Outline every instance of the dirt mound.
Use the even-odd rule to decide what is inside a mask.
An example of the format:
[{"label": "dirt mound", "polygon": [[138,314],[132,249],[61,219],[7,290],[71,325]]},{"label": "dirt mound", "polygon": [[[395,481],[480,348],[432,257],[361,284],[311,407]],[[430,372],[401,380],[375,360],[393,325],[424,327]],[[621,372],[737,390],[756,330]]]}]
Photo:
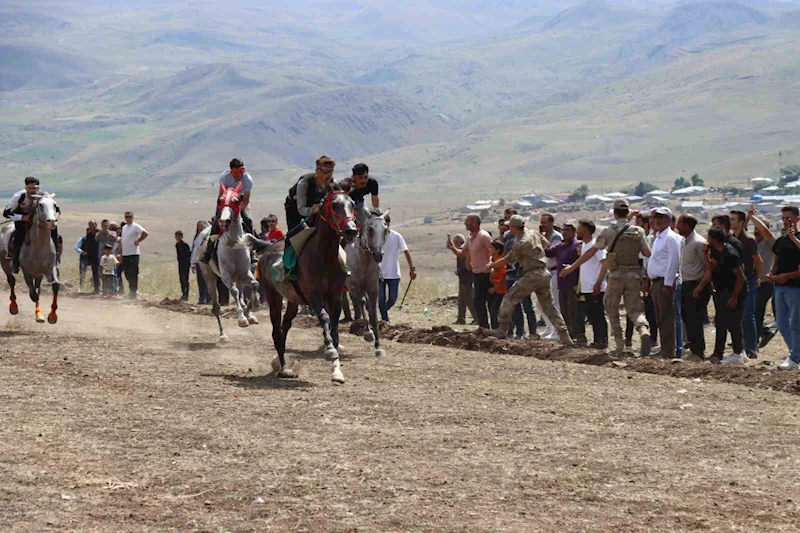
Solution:
[{"label": "dirt mound", "polygon": [[[415,329],[408,326],[381,324],[381,333],[384,338],[402,343],[441,346],[479,352],[512,354],[540,359],[618,368],[629,371],[690,379],[699,378],[800,395],[800,376],[796,373],[778,371],[771,363],[767,362],[741,367],[734,367],[651,358],[630,357],[617,359],[600,350],[580,348],[565,348],[552,343],[536,339],[522,340],[503,340],[490,337],[481,332],[458,332],[447,326],[439,326],[428,329]],[[355,323],[351,327],[351,333],[358,335],[363,334],[363,327]]]}]

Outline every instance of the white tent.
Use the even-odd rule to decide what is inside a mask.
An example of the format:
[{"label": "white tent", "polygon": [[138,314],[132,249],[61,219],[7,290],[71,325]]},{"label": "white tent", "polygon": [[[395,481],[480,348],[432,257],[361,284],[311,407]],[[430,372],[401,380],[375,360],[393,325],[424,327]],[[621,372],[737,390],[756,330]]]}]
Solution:
[{"label": "white tent", "polygon": [[672,195],[685,195],[702,194],[711,190],[707,187],[697,186],[688,187],[672,191]]},{"label": "white tent", "polygon": [[659,190],[654,190],[647,193],[646,192],[646,196],[669,196],[671,193],[669,191]]},{"label": "white tent", "polygon": [[585,202],[588,203],[605,202],[603,203],[612,202],[615,200],[612,198],[607,196],[597,195],[590,195],[586,197]]},{"label": "white tent", "polygon": [[605,194],[605,196],[613,198],[625,197],[626,196],[624,193],[618,192],[612,192]]},{"label": "white tent", "polygon": [[749,180],[753,183],[773,183],[773,180],[769,178],[761,177],[756,177]]}]

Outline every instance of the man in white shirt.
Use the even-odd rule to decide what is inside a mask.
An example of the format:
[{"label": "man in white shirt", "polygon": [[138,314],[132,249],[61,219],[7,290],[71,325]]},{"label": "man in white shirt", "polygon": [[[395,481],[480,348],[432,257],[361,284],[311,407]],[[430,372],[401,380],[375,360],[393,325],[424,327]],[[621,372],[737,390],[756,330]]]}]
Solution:
[{"label": "man in white shirt", "polygon": [[133,212],[127,211],[124,216],[126,222],[122,229],[120,241],[120,251],[123,258],[122,265],[123,271],[129,283],[129,299],[137,299],[140,250],[139,244],[148,236],[147,231],[139,224],[133,221]]},{"label": "man in white shirt", "polygon": [[696,362],[704,361],[705,342],[703,326],[703,314],[712,295],[712,289],[710,285],[705,286],[697,298],[693,293],[704,277],[706,268],[705,264],[707,240],[695,231],[697,220],[693,215],[683,214],[678,219],[676,227],[680,235],[684,237],[685,243],[681,257],[681,276],[682,280],[681,295],[681,306],[682,316],[686,324],[686,340],[689,346],[690,353],[685,353],[683,359]]},{"label": "man in white shirt", "polygon": [[[390,229],[383,248],[383,257],[381,263],[382,278],[379,287],[379,308],[383,322],[389,322],[388,311],[396,302],[401,278],[399,256],[401,252],[405,255],[409,268],[409,273],[412,280],[416,278],[416,271],[409,251],[402,235]],[[387,213],[384,217],[388,228],[390,222],[390,217]],[[387,299],[387,289],[389,294]]]},{"label": "man in white shirt", "polygon": [[651,212],[650,222],[656,233],[647,267],[647,273],[651,282],[649,291],[652,296],[655,308],[657,324],[661,338],[661,357],[673,359],[676,354],[675,339],[676,335],[674,290],[680,268],[681,244],[680,236],[670,228],[672,217],[671,211],[665,207],[658,207]]},{"label": "man in white shirt", "polygon": [[[605,262],[606,250],[598,250],[591,259],[580,265],[579,270],[579,302],[578,337],[576,341],[579,345],[587,342],[585,335],[585,318],[588,316],[593,329],[593,348],[604,349],[608,348],[608,324],[606,320],[604,304],[603,302],[606,288],[606,267]],[[582,243],[578,248],[579,255],[592,248],[596,242],[594,235],[596,228],[595,224],[588,220],[580,220],[577,229],[577,237]]]}]

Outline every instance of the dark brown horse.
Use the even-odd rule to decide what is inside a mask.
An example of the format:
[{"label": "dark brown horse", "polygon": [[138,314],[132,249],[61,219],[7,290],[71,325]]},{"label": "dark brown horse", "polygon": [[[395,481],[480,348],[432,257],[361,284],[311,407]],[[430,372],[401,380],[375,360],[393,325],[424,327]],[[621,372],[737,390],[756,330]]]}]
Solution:
[{"label": "dark brown horse", "polygon": [[[352,244],[357,234],[353,200],[343,191],[331,190],[323,200],[321,213],[317,215],[316,231],[308,240],[298,258],[296,283],[286,280],[275,282],[270,271],[272,265],[282,258],[283,246],[275,246],[251,236],[245,236],[241,242],[249,245],[258,253],[264,252],[258,263],[260,280],[264,287],[273,329],[272,335],[277,355],[271,365],[281,378],[295,377],[295,373],[288,367],[285,359],[286,337],[301,304],[309,304],[318,318],[323,331],[326,359],[332,361],[332,382],[345,383],[339,360],[339,317],[342,306],[342,293],[348,276],[340,258],[340,240]],[[287,299],[287,309],[282,318],[282,299]]]}]

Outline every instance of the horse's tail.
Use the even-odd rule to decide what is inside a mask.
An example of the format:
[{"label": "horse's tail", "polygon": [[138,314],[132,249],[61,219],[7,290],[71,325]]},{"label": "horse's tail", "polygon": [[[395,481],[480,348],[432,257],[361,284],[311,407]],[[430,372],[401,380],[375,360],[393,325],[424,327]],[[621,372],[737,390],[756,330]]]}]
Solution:
[{"label": "horse's tail", "polygon": [[251,234],[244,234],[240,239],[240,243],[244,245],[249,247],[257,253],[255,254],[260,254],[268,250],[273,247],[273,243],[259,239]]}]

